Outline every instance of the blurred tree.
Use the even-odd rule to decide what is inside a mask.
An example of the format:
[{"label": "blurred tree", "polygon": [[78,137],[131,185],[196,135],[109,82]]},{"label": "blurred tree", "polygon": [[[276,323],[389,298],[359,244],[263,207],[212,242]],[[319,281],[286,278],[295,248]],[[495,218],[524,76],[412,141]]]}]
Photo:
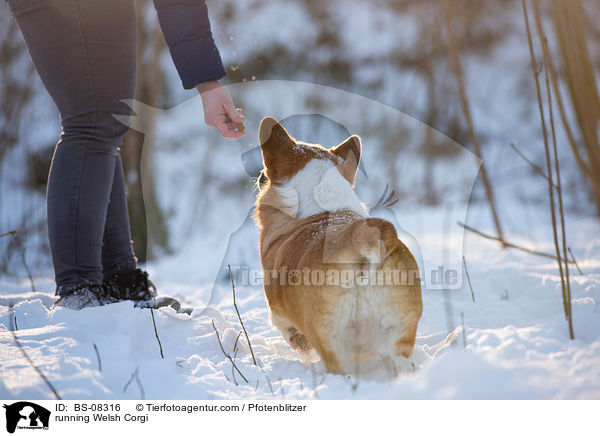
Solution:
[{"label": "blurred tree", "polygon": [[[27,191],[18,189],[19,185],[28,185],[31,181],[30,174],[15,167],[14,155],[27,156],[29,144],[24,142],[22,133],[31,114],[32,101],[36,93],[35,71],[27,54],[27,50],[16,22],[10,17],[7,5],[0,4],[0,179],[0,234],[15,230],[19,238],[5,237],[0,240],[0,273],[14,276],[23,271],[22,256],[26,245],[36,247],[35,251],[27,256],[29,264],[47,264],[47,258],[44,254],[48,251],[46,239],[37,237],[44,233],[45,221],[40,213],[36,197],[32,198]],[[50,148],[45,148],[46,176],[51,152]],[[31,240],[35,245],[29,243]]]},{"label": "blurred tree", "polygon": [[558,62],[560,66],[562,78],[566,86],[568,102],[574,114],[576,129],[574,133],[564,109],[555,77],[555,92],[557,96],[564,127],[568,134],[571,149],[582,172],[586,177],[592,187],[598,212],[600,216],[600,97],[597,81],[597,75],[588,42],[592,34],[588,30],[588,21],[582,0],[553,0],[551,7],[551,17],[553,22],[559,55]]},{"label": "blurred tree", "polygon": [[18,143],[19,133],[22,126],[23,114],[33,95],[32,83],[35,71],[31,63],[24,54],[27,50],[15,21],[6,19],[0,29],[0,162],[2,162],[5,155]]},{"label": "blurred tree", "polygon": [[[132,130],[125,136],[123,146],[121,151],[128,194],[128,203],[134,248],[139,261],[143,263],[154,255],[156,250],[168,250],[168,234],[164,217],[157,200],[154,185],[155,181],[152,169],[155,144],[152,143],[152,133],[156,124],[155,115],[156,111],[146,111],[144,118],[140,120],[147,135]],[[164,97],[161,91],[164,87],[164,74],[161,67],[160,58],[165,48],[165,44],[151,0],[136,0],[138,41],[137,60],[137,78],[136,99],[152,107],[162,107]],[[152,237],[148,238],[148,228],[152,230]],[[145,174],[143,188],[141,173]]]},{"label": "blurred tree", "polygon": [[[234,45],[233,67],[228,71],[229,79],[234,82],[254,78],[264,80],[268,79],[307,80],[326,85],[343,88],[380,100],[412,115],[445,134],[460,144],[469,143],[468,126],[463,116],[457,84],[450,65],[445,31],[442,0],[371,0],[367,7],[363,1],[341,1],[323,2],[308,0],[289,0],[285,2],[294,18],[286,26],[291,39],[278,29],[279,23],[274,22],[268,25],[274,29],[273,37]],[[515,4],[514,0],[482,2],[477,0],[460,0],[451,17],[456,33],[456,44],[465,64],[473,60],[482,61],[513,33],[514,23],[511,6]],[[225,0],[213,6],[226,35],[240,35],[240,30],[236,28],[242,18],[250,14],[272,18],[274,14],[272,3],[261,0],[248,0],[242,3],[231,0]],[[385,152],[389,157],[390,167],[388,171],[394,171],[393,163],[398,152],[398,137],[405,137],[406,132],[388,126],[379,130]],[[426,166],[431,167],[436,160],[452,158],[447,147],[425,137],[421,149]],[[423,99],[417,102],[401,98],[408,91],[392,85],[399,79],[408,77],[415,83],[413,92],[423,94]],[[426,191],[421,197],[427,204],[437,204],[439,200],[429,171],[425,171],[422,185]],[[381,32],[386,38],[379,39],[377,34],[363,34],[362,26],[372,31],[372,21],[377,22],[382,17],[394,17],[381,23]],[[483,131],[477,131],[483,149],[492,139]],[[386,45],[390,50],[383,49],[375,42],[361,46],[361,42],[373,40]],[[302,27],[302,33],[298,34],[296,27]]]}]

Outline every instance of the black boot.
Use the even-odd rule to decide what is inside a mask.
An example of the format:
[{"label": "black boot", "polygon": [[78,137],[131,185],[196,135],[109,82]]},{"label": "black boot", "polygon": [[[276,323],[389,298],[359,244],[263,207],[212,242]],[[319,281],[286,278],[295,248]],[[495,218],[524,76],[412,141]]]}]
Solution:
[{"label": "black boot", "polygon": [[[181,311],[181,304],[177,299],[170,297],[157,297],[156,287],[148,278],[148,273],[139,269],[126,273],[119,273],[115,274],[103,282],[103,286],[107,289],[111,296],[119,301],[129,300],[134,302],[134,306],[140,308],[152,308],[156,309],[161,307],[170,306],[176,311]],[[192,312],[192,308],[186,308],[182,311],[189,314]]]},{"label": "black boot", "polygon": [[138,268],[132,271],[125,273],[116,273],[104,281],[103,285],[114,298],[120,301],[129,300],[136,302],[145,302],[153,300],[157,295],[155,286],[148,278],[148,273]]},{"label": "black boot", "polygon": [[85,283],[71,286],[59,286],[56,290],[55,294],[60,298],[53,305],[76,310],[80,310],[86,307],[90,307],[101,306],[117,302],[117,299],[113,297],[104,285]]}]

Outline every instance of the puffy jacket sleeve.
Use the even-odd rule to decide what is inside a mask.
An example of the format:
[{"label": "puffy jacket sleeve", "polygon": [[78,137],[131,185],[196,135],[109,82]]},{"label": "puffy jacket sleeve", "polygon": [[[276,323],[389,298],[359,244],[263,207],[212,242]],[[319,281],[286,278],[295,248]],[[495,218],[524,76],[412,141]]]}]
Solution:
[{"label": "puffy jacket sleeve", "polygon": [[217,80],[225,76],[225,72],[220,55],[212,36],[207,8],[205,0],[154,0],[154,4],[157,11],[160,24],[174,63],[185,89],[189,89],[200,83],[212,80]]}]

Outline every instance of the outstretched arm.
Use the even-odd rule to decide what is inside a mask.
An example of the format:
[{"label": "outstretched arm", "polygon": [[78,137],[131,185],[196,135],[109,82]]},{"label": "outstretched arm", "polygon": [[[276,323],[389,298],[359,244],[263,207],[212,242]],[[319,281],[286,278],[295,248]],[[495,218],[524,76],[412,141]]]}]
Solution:
[{"label": "outstretched arm", "polygon": [[218,129],[224,137],[237,138],[244,135],[243,129],[238,128],[235,123],[243,124],[244,117],[236,110],[229,92],[217,82],[226,75],[219,52],[213,39],[205,0],[154,0],[154,4],[158,14],[159,21],[174,63],[185,89],[196,87],[202,97],[206,123]]}]

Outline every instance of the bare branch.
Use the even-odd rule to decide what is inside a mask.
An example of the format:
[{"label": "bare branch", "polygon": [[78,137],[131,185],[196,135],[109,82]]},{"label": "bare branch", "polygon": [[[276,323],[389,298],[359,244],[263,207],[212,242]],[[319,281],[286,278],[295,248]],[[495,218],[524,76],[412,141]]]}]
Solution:
[{"label": "bare branch", "polygon": [[548,181],[549,179],[548,177],[542,169],[530,160],[512,143],[510,145],[513,150],[528,164],[531,166],[534,171],[546,180]]},{"label": "bare branch", "polygon": [[555,260],[557,260],[557,257],[551,254],[541,252],[531,249],[514,244],[507,241],[500,241],[498,237],[493,236],[486,234],[467,225],[458,221],[458,224],[465,229],[487,239],[502,242],[509,248],[513,248],[522,251],[539,256]]},{"label": "bare branch", "polygon": [[469,275],[465,259],[464,255],[462,258],[464,267],[469,286],[471,293],[473,303],[475,303],[475,299],[473,290]]},{"label": "bare branch", "polygon": [[97,357],[98,367],[100,372],[102,372],[102,365],[100,355],[97,347],[95,343],[93,343],[93,347]]},{"label": "bare branch", "polygon": [[233,298],[233,304],[244,333],[246,337],[253,360],[254,365],[256,366],[257,365],[250,340],[248,334],[244,325],[239,311],[236,302],[236,296],[234,282],[232,273],[230,265],[228,263],[229,274],[230,272],[230,278],[232,286]]},{"label": "bare branch", "polygon": [[152,308],[150,308],[150,310],[154,327],[154,330],[156,338],[158,342],[161,356],[162,359],[164,359],[164,356],[162,346],[157,330],[154,314],[154,309]]},{"label": "bare branch", "polygon": [[584,275],[582,271],[579,267],[573,254],[570,247],[568,247],[568,251],[571,256],[572,260],[572,263],[574,263],[580,275]]},{"label": "bare branch", "polygon": [[232,358],[231,357],[225,350],[221,341],[221,339],[215,325],[214,320],[212,320],[212,325],[218,340],[219,345],[222,351],[226,358],[230,361],[233,366],[244,380],[247,384],[249,382],[248,381],[241,371],[239,369]]}]

